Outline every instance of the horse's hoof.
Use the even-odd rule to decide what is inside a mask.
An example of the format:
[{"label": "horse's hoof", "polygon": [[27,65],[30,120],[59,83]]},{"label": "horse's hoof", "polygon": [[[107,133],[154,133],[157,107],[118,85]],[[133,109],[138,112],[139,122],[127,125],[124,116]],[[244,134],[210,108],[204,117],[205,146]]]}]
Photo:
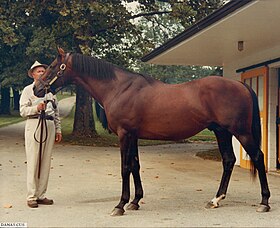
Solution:
[{"label": "horse's hoof", "polygon": [[209,202],[208,202],[206,206],[205,207],[205,208],[210,209],[218,208],[219,206],[218,202],[217,204],[215,204],[211,201]]},{"label": "horse's hoof", "polygon": [[112,212],[111,211],[111,216],[122,216],[124,214],[125,210],[122,208],[114,208]]},{"label": "horse's hoof", "polygon": [[130,203],[127,207],[126,209],[129,210],[138,210],[140,206],[138,204]]},{"label": "horse's hoof", "polygon": [[256,211],[259,212],[268,212],[270,210],[270,206],[268,205],[261,204]]}]

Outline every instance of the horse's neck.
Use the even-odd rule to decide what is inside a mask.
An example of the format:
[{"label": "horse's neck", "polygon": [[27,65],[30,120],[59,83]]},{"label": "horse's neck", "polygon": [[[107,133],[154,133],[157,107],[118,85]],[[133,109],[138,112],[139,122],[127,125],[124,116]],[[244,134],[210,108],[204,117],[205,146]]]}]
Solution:
[{"label": "horse's neck", "polygon": [[106,103],[108,103],[120,94],[127,90],[128,88],[132,88],[133,86],[132,85],[136,86],[139,84],[144,85],[148,83],[144,78],[145,77],[137,77],[130,75],[134,73],[131,73],[126,71],[118,68],[115,68],[115,74],[116,78],[104,80],[95,79],[94,77],[86,76],[88,77],[83,77],[77,76],[76,83],[84,87],[94,99],[98,101],[102,106],[106,106]]},{"label": "horse's neck", "polygon": [[103,104],[103,101],[106,95],[110,90],[110,82],[106,87],[106,82],[102,80],[98,80],[88,77],[79,77],[75,79],[75,84],[77,84],[81,86],[96,100],[101,104]]},{"label": "horse's neck", "polygon": [[104,103],[108,98],[109,97],[113,97],[116,92],[117,94],[117,90],[122,80],[120,81],[119,82],[118,78],[114,79],[100,80],[90,76],[85,76],[75,75],[74,79],[74,83],[79,85],[83,87],[92,97],[102,105],[104,105]]}]

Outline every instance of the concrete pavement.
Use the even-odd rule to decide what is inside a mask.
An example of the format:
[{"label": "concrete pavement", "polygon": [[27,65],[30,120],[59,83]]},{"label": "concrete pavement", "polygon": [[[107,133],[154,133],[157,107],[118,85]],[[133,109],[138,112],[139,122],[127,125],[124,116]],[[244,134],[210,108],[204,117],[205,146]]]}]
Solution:
[{"label": "concrete pavement", "polygon": [[[272,195],[270,202],[271,209],[269,213],[257,213],[256,209],[260,200],[260,189],[258,180],[252,182],[249,171],[235,167],[229,188],[227,198],[221,202],[220,208],[214,209],[204,209],[207,202],[212,199],[218,188],[222,171],[222,166],[220,162],[204,160],[195,156],[195,152],[216,148],[216,144],[192,143],[140,147],[141,174],[144,190],[144,197],[141,201],[139,211],[126,211],[123,217],[111,217],[110,212],[118,202],[121,192],[120,159],[119,149],[115,147],[93,147],[66,145],[55,145],[53,156],[49,185],[47,196],[55,200],[55,204],[51,206],[40,206],[36,209],[28,208],[26,204],[26,169],[23,137],[18,135],[19,127],[15,127],[13,133],[6,135],[9,131],[5,128],[0,128],[0,195],[0,222],[26,222],[29,227],[207,227],[280,227],[280,176],[268,174],[268,178]],[[131,191],[133,197],[134,190],[132,186]]]}]

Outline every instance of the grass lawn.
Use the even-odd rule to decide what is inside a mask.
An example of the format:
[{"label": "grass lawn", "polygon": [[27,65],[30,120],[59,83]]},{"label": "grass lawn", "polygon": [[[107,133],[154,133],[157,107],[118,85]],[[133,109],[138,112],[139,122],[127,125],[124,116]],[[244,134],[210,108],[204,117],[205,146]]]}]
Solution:
[{"label": "grass lawn", "polygon": [[18,112],[12,112],[11,115],[0,115],[0,128],[3,127],[7,126],[11,124],[17,123],[24,120],[19,114]]},{"label": "grass lawn", "polygon": [[[0,115],[0,128],[3,127],[20,122],[25,120],[25,118],[22,118],[19,113],[20,112],[15,111],[11,111],[11,115]],[[57,96],[58,100],[60,100],[64,98],[66,98],[70,96],[68,93],[64,93],[62,96],[62,94],[58,94]]]}]

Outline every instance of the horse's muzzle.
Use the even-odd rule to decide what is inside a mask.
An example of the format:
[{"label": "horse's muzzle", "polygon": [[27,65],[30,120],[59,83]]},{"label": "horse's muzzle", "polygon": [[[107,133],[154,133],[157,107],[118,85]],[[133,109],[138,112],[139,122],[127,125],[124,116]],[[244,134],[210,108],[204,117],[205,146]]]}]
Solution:
[{"label": "horse's muzzle", "polygon": [[44,97],[45,96],[45,92],[43,88],[39,88],[34,85],[33,88],[34,95],[38,97]]}]

